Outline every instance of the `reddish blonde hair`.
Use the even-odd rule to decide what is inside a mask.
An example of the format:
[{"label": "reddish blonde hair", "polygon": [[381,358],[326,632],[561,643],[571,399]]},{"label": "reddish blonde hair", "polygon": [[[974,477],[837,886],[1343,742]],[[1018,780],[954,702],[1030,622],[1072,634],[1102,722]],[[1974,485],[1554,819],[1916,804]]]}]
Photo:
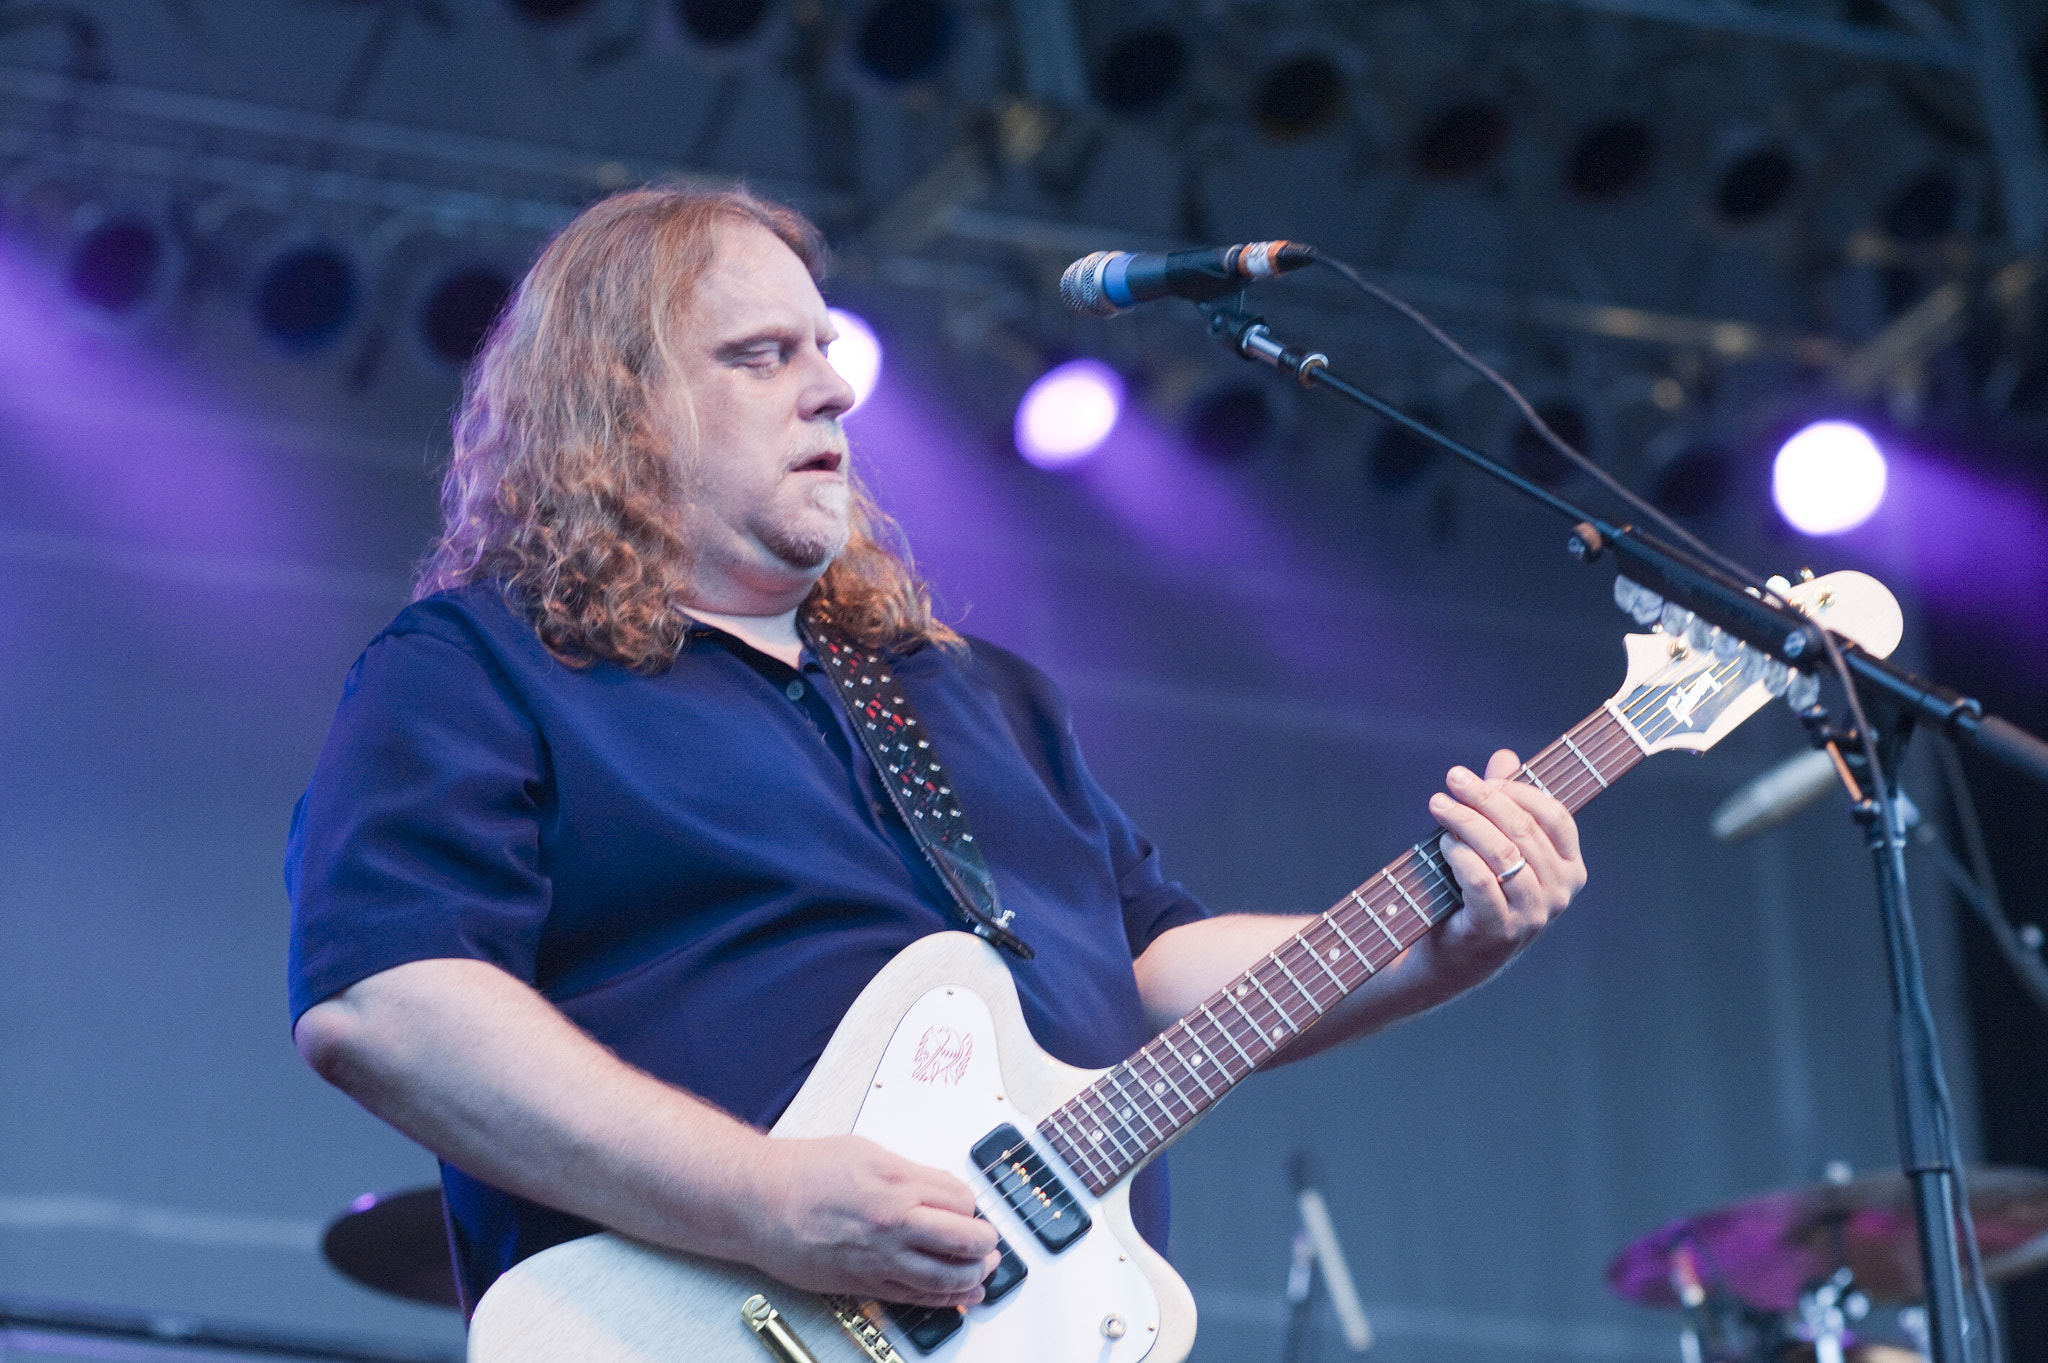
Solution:
[{"label": "reddish blonde hair", "polygon": [[[825,246],[816,228],[794,211],[743,191],[662,188],[622,192],[589,207],[547,244],[495,323],[467,378],[441,497],[444,529],[420,569],[414,599],[481,580],[499,579],[552,654],[577,667],[602,658],[647,675],[669,666],[683,641],[692,555],[679,529],[687,492],[682,462],[660,433],[653,415],[666,378],[670,329],[715,254],[721,228],[751,222],[776,234],[818,279],[825,270]],[[856,478],[849,507],[849,542],[808,596],[805,607],[871,648],[959,642],[959,635],[935,619],[897,528]]]}]

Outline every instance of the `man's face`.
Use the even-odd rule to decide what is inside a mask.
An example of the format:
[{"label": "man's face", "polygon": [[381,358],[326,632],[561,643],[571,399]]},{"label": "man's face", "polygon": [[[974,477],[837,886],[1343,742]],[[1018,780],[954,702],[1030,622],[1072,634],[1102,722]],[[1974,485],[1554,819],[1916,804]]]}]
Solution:
[{"label": "man's face", "polygon": [[825,359],[835,333],[824,302],[801,260],[776,235],[751,222],[723,227],[714,261],[699,281],[677,327],[676,360],[660,416],[688,473],[684,530],[695,550],[693,604],[733,614],[774,614],[795,604],[847,542],[849,492],[846,442],[837,419],[855,400],[852,390]]}]

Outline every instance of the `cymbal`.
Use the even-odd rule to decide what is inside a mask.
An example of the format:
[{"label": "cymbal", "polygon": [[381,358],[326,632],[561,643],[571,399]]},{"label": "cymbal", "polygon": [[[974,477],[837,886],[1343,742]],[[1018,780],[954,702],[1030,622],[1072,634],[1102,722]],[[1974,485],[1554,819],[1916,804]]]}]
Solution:
[{"label": "cymbal", "polygon": [[444,1219],[441,1190],[432,1186],[384,1194],[366,1194],[327,1227],[322,1244],[322,1255],[338,1271],[363,1286],[428,1305],[461,1309]]},{"label": "cymbal", "polygon": [[[1875,1302],[1894,1305],[1918,1301],[1924,1293],[1911,1188],[1902,1174],[1890,1171],[1837,1184],[1826,1183],[1768,1193],[1671,1222],[1634,1240],[1611,1261],[1606,1276],[1609,1287],[1620,1296],[1651,1306],[1679,1307],[1673,1276],[1678,1257],[1689,1246],[1700,1281],[1711,1290],[1717,1283],[1754,1308],[1769,1311],[1793,1311],[1803,1290],[1829,1277],[1844,1263],[1853,1270],[1856,1286]],[[2048,1174],[2020,1167],[1986,1167],[1969,1173],[1970,1205],[1988,1278],[1999,1280],[2019,1276],[2048,1262]]]}]

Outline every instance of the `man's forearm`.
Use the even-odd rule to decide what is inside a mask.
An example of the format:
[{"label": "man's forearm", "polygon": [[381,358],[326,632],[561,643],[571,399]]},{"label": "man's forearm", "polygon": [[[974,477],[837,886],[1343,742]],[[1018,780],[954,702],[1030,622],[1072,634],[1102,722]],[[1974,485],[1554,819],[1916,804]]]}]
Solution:
[{"label": "man's forearm", "polygon": [[448,959],[413,962],[372,977],[305,1013],[294,1038],[313,1067],[379,1117],[466,1171],[508,1191],[654,1242],[725,1257],[739,1255],[749,1218],[760,1214],[747,1175],[764,1137],[701,1100],[631,1068],[583,1033],[526,985],[482,961]]},{"label": "man's forearm", "polygon": [[965,1306],[981,1299],[980,1281],[995,1267],[994,1230],[974,1217],[974,1195],[958,1177],[912,1163],[856,1136],[774,1141],[698,1098],[628,1066],[577,1028],[532,989],[492,966],[471,960],[428,960],[382,972],[306,1012],[294,1033],[301,1050],[319,1072],[389,1123],[458,1166],[495,1186],[655,1244],[752,1264],[795,1286],[935,1306]]}]

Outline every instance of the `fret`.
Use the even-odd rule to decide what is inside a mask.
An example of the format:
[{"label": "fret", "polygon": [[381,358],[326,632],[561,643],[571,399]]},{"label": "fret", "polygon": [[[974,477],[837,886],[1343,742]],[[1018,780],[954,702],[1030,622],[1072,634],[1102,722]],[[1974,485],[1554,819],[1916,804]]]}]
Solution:
[{"label": "fret", "polygon": [[1066,1150],[1061,1151],[1069,1164],[1083,1170],[1085,1177],[1092,1181],[1114,1181],[1114,1167],[1099,1151],[1090,1148],[1082,1138],[1077,1119],[1069,1113],[1064,1127]]},{"label": "fret", "polygon": [[1341,999],[1349,991],[1346,983],[1331,967],[1324,959],[1320,951],[1309,945],[1303,933],[1298,932],[1293,938],[1335,983],[1338,989],[1337,999]]},{"label": "fret", "polygon": [[1610,784],[1607,780],[1567,733],[1560,740],[1565,746],[1586,768],[1603,790]]},{"label": "fret", "polygon": [[1251,1027],[1253,1036],[1263,1041],[1265,1034],[1265,1028],[1251,1013],[1245,1006],[1242,1000],[1244,995],[1257,981],[1248,975],[1243,977],[1237,989],[1226,996],[1226,1000],[1234,1006],[1245,1021]]},{"label": "fret", "polygon": [[1165,1134],[1151,1119],[1144,1110],[1146,1095],[1141,1083],[1137,1097],[1133,1098],[1124,1085],[1125,1075],[1135,1079],[1127,1064],[1112,1069],[1106,1077],[1114,1083],[1125,1105],[1120,1111],[1126,1122],[1134,1115],[1152,1129],[1154,1136],[1163,1139]]},{"label": "fret", "polygon": [[1178,1128],[1199,1113],[1199,1109],[1184,1095],[1177,1080],[1162,1064],[1150,1045],[1139,1051],[1132,1061],[1134,1072],[1136,1061],[1142,1059],[1150,1063],[1156,1075],[1150,1088],[1155,1098],[1163,1099],[1169,1094],[1187,1110],[1187,1117],[1174,1117],[1170,1103],[1162,1102],[1163,1114]]},{"label": "fret", "polygon": [[1174,1045],[1171,1038],[1174,1028],[1161,1033],[1157,1039],[1175,1058],[1202,1089],[1205,1095],[1213,1102],[1217,1097],[1200,1074],[1198,1068],[1190,1064]]},{"label": "fret", "polygon": [[1343,941],[1347,947],[1365,967],[1369,977],[1377,972],[1377,968],[1369,957],[1344,930],[1333,912],[1325,915],[1324,919]]},{"label": "fret", "polygon": [[[1313,921],[1268,953],[1266,962],[1242,974],[1046,1118],[1040,1128],[1052,1149],[1099,1195],[1220,1100],[1305,1028],[1277,995],[1282,979],[1308,1004],[1310,1025],[1383,967],[1344,922],[1355,912],[1370,920],[1397,956],[1421,933],[1437,925],[1462,899],[1436,834],[1378,872],[1392,893],[1381,893],[1370,878],[1322,916],[1327,934]],[[1649,743],[1610,700],[1522,766],[1519,777],[1576,810],[1642,758]],[[1305,953],[1334,987],[1330,1001],[1318,999],[1319,984],[1297,951]],[[1397,930],[1395,920],[1409,912],[1420,922],[1414,928]],[[1271,1009],[1271,1022],[1261,1022],[1259,1009]],[[1357,970],[1340,958],[1347,951]],[[1216,1037],[1202,1035],[1205,1022]]]},{"label": "fret", "polygon": [[1061,1159],[1091,1184],[1101,1180],[1109,1171],[1108,1166],[1102,1164],[1067,1130],[1072,1124],[1072,1117],[1063,1106],[1054,1112],[1039,1128]]},{"label": "fret", "polygon": [[[1255,972],[1246,976],[1260,993],[1272,1006],[1286,1025],[1286,1031],[1298,1034],[1300,1027],[1266,988]],[[1273,1039],[1273,1044],[1277,1047],[1281,1042],[1277,1034]],[[1282,1030],[1275,1027],[1275,1034]]]},{"label": "fret", "polygon": [[1205,1002],[1199,1010],[1215,1024],[1224,1037],[1246,1062],[1248,1067],[1247,1074],[1256,1069],[1257,1064],[1238,1042],[1234,1035],[1217,1019]]},{"label": "fret", "polygon": [[[1433,838],[1430,842],[1416,844],[1411,850],[1427,872],[1436,878],[1438,886],[1429,892],[1433,898],[1438,889],[1450,888],[1452,892],[1452,903],[1459,902],[1460,898],[1447,864],[1438,848],[1440,844]],[[1431,918],[1432,926],[1436,920]]]},{"label": "fret", "polygon": [[[1394,947],[1397,953],[1405,949],[1405,944],[1379,915],[1371,904],[1354,891],[1352,897],[1370,920],[1380,929]],[[1401,889],[1390,870],[1381,872],[1383,876],[1398,889]]]},{"label": "fret", "polygon": [[[1402,897],[1426,927],[1433,926],[1434,922],[1429,915],[1407,890],[1393,873],[1393,869],[1391,865],[1380,873]],[[1354,899],[1358,893],[1354,890]]]},{"label": "fret", "polygon": [[1288,979],[1291,984],[1307,999],[1312,1012],[1319,1017],[1325,1009],[1311,992],[1304,986],[1275,951],[1269,953],[1269,958]]},{"label": "fret", "polygon": [[[1132,1163],[1129,1151],[1117,1130],[1123,1124],[1116,1117],[1113,1107],[1107,1107],[1101,1091],[1101,1080],[1086,1093],[1092,1096],[1095,1105],[1089,1112],[1095,1123],[1095,1144],[1100,1146],[1104,1138],[1114,1143],[1120,1158]],[[1136,1132],[1129,1132],[1135,1138]]]}]

